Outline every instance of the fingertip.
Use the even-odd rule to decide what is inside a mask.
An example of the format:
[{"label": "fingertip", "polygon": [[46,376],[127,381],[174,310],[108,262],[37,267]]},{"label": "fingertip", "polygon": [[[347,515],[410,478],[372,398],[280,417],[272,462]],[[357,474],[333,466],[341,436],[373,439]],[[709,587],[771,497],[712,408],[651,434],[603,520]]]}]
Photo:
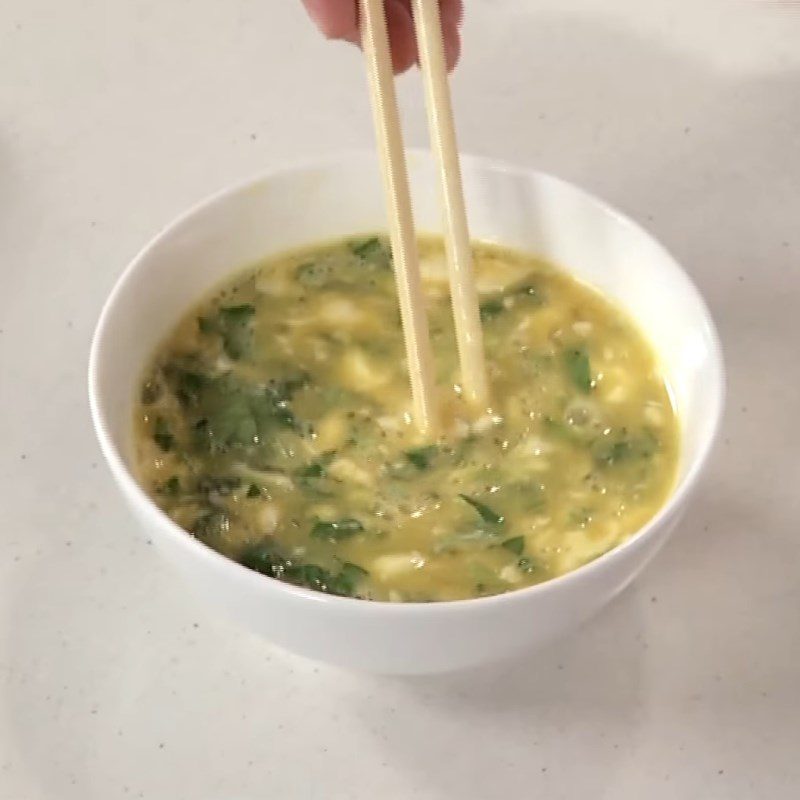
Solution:
[{"label": "fingertip", "polygon": [[403,73],[416,64],[418,56],[413,19],[410,11],[401,0],[386,0],[386,11],[387,25],[389,32],[393,69],[396,74]]},{"label": "fingertip", "polygon": [[406,50],[398,51],[393,48],[392,53],[392,63],[394,74],[399,75],[404,73],[417,64],[417,58],[416,51]]},{"label": "fingertip", "polygon": [[463,0],[440,0],[440,13],[444,28],[451,26],[458,30],[462,24],[464,13]]},{"label": "fingertip", "polygon": [[457,24],[447,24],[443,26],[444,46],[446,62],[448,71],[452,71],[456,67],[460,57],[461,47],[461,39],[459,30]]},{"label": "fingertip", "polygon": [[351,0],[302,0],[308,13],[322,34],[329,39],[344,39],[350,41],[357,35],[357,25],[356,4]]},{"label": "fingertip", "polygon": [[362,35],[360,30],[356,28],[342,36],[341,40],[355,45],[361,48],[362,44]]},{"label": "fingertip", "polygon": [[440,0],[440,9],[443,33],[446,60],[448,71],[452,71],[456,66],[459,60],[461,51],[461,40],[460,29],[463,19],[464,9],[463,0]]}]

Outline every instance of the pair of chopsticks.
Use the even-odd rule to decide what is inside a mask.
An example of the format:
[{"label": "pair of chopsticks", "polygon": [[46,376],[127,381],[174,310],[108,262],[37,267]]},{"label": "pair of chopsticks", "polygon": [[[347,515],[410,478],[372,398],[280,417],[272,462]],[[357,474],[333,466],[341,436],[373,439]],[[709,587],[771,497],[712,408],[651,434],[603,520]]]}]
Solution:
[{"label": "pair of chopsticks", "polygon": [[[404,148],[397,104],[384,5],[384,0],[360,0],[362,35],[389,221],[390,235],[412,394],[414,420],[422,435],[433,436],[438,428],[433,362],[420,271]],[[440,176],[444,209],[445,242],[463,393],[471,407],[484,410],[488,403],[488,392],[477,291],[474,280],[472,259],[447,73],[438,0],[411,0],[425,91],[432,145]]]}]

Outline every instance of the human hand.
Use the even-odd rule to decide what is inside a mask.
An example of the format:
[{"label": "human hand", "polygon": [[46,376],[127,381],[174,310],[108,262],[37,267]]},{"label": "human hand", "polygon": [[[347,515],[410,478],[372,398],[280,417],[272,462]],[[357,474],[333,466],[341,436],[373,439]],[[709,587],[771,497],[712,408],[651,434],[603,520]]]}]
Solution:
[{"label": "human hand", "polygon": [[[359,45],[361,40],[358,25],[358,0],[303,0],[306,9],[322,33],[329,39],[344,40]],[[386,14],[391,46],[393,66],[396,73],[402,73],[418,62],[418,56],[410,0],[385,0]],[[458,61],[460,50],[460,37],[459,28],[463,12],[463,0],[439,0],[441,12],[445,51],[448,69],[452,70]]]}]

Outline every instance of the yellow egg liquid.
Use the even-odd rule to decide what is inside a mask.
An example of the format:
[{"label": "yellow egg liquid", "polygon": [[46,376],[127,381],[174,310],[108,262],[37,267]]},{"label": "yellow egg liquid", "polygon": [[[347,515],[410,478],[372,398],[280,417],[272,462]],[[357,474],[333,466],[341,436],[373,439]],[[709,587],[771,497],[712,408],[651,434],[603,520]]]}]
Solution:
[{"label": "yellow egg liquid", "polygon": [[188,314],[158,350],[144,380],[135,415],[138,468],[144,486],[166,514],[207,545],[263,574],[333,594],[392,601],[442,601],[496,594],[548,580],[583,565],[624,541],[659,511],[673,485],[678,459],[678,425],[663,375],[646,340],[621,310],[591,289],[547,263],[499,246],[474,244],[492,406],[476,416],[462,397],[443,249],[440,239],[422,239],[420,252],[439,391],[441,427],[436,441],[422,441],[411,423],[409,382],[390,252],[384,239],[376,237],[321,246],[266,261],[237,275]]}]

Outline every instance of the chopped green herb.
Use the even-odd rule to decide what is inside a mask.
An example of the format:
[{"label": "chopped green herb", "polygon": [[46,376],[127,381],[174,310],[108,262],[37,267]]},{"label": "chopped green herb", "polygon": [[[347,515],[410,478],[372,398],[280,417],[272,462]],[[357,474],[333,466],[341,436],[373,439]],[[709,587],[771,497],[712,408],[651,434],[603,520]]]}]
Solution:
[{"label": "chopped green herb", "polygon": [[604,464],[611,465],[623,460],[629,456],[632,451],[630,442],[623,440],[611,443],[604,447],[598,448],[595,455],[596,460]]},{"label": "chopped green herb", "polygon": [[357,585],[369,573],[357,565],[346,561],[339,572],[335,574],[315,564],[306,564],[282,556],[271,541],[266,541],[249,548],[238,558],[241,564],[250,569],[271,577],[288,581],[296,585],[335,595],[354,596]]},{"label": "chopped green herb", "polygon": [[596,463],[601,466],[612,466],[635,459],[649,460],[659,448],[660,444],[655,435],[649,430],[644,430],[639,437],[629,437],[625,432],[619,433],[620,438],[613,439],[605,438],[598,441],[593,448],[593,455]]},{"label": "chopped green herb", "polygon": [[145,405],[151,405],[157,401],[160,397],[162,392],[162,387],[160,383],[154,380],[148,380],[143,386],[141,394],[141,402]]},{"label": "chopped green herb", "polygon": [[284,401],[281,401],[275,405],[273,412],[274,419],[283,427],[296,430],[298,429],[298,423],[294,414]]},{"label": "chopped green herb", "polygon": [[584,348],[573,348],[568,350],[564,354],[564,359],[566,368],[569,376],[573,384],[581,391],[588,394],[592,388],[593,384],[589,357]]},{"label": "chopped green herb", "polygon": [[487,523],[500,525],[504,523],[504,516],[498,514],[488,506],[483,503],[472,498],[464,494],[458,494],[462,499],[476,510],[480,517]]},{"label": "chopped green herb", "polygon": [[233,306],[220,308],[218,313],[219,327],[225,352],[232,360],[238,360],[248,353],[250,348],[252,335],[251,326],[251,320],[255,313],[255,307],[249,303]]},{"label": "chopped green herb", "polygon": [[523,553],[525,546],[525,538],[522,536],[518,536],[506,540],[502,542],[502,547],[519,556]]},{"label": "chopped green herb", "polygon": [[434,457],[438,452],[438,447],[435,445],[430,445],[406,451],[405,455],[409,462],[419,470],[424,470],[429,468]]},{"label": "chopped green herb", "polygon": [[217,327],[212,320],[207,317],[202,316],[197,318],[198,327],[199,331],[204,334],[209,335],[217,331]]},{"label": "chopped green herb", "polygon": [[381,252],[383,248],[381,241],[376,236],[368,239],[351,243],[351,249],[353,254],[365,260]]},{"label": "chopped green herb", "polygon": [[278,554],[274,544],[263,542],[250,547],[241,554],[238,560],[244,566],[250,569],[275,578],[281,578],[287,561]]},{"label": "chopped green herb", "polygon": [[191,532],[198,538],[205,541],[218,538],[229,530],[230,520],[228,516],[224,511],[215,510],[204,513],[196,519],[191,528]]},{"label": "chopped green herb", "polygon": [[321,455],[320,457],[297,470],[295,474],[299,478],[323,478],[328,474],[326,469],[335,456],[335,451],[331,451]]},{"label": "chopped green herb", "polygon": [[323,465],[318,460],[317,462],[313,462],[297,471],[297,476],[303,478],[318,478],[326,476],[326,471]]},{"label": "chopped green herb", "polygon": [[334,542],[350,537],[364,530],[362,523],[356,519],[350,518],[345,518],[335,521],[326,521],[318,520],[314,525],[310,534],[312,538],[323,539]]},{"label": "chopped green herb", "polygon": [[242,448],[255,446],[259,440],[259,420],[256,415],[256,401],[253,396],[236,388],[230,380],[215,380],[213,387],[204,395],[202,409],[206,414],[195,426],[196,437],[198,445],[213,453],[223,452],[230,448]]},{"label": "chopped green herb", "polygon": [[245,383],[228,373],[220,376],[203,376],[203,381],[195,381],[190,385],[196,390],[188,407],[192,407],[199,416],[193,422],[195,446],[202,452],[221,453],[233,449],[248,449],[259,448],[265,453],[275,446],[277,428],[286,428],[300,432],[302,427],[292,411],[288,400],[284,399],[296,390],[296,385],[287,381],[277,385],[253,386]]},{"label": "chopped green herb", "polygon": [[486,301],[480,305],[480,317],[482,321],[486,322],[500,315],[504,310],[504,306],[501,298],[493,298]]},{"label": "chopped green herb", "polygon": [[300,432],[301,427],[289,405],[295,393],[308,385],[309,379],[307,375],[303,375],[286,379],[282,381],[271,381],[266,388],[266,394],[271,406],[271,415],[280,426]]},{"label": "chopped green herb", "polygon": [[199,405],[203,391],[212,379],[204,373],[204,367],[197,357],[191,356],[186,358],[180,358],[167,362],[162,369],[163,374],[169,387],[184,408],[192,408]]},{"label": "chopped green herb", "polygon": [[289,564],[284,569],[285,578],[300,585],[328,593],[341,596],[354,596],[357,584],[369,573],[354,564],[346,563],[340,572],[335,574],[319,566],[311,564]]},{"label": "chopped green herb", "polygon": [[536,300],[536,305],[542,304],[542,299],[537,289],[531,285],[527,284],[516,288],[510,288],[501,294],[486,299],[480,306],[480,316],[482,321],[487,322],[498,316],[506,310],[506,306],[503,298],[522,297]]},{"label": "chopped green herb", "polygon": [[332,574],[327,570],[315,564],[295,564],[291,562],[287,562],[283,568],[283,577],[292,582],[305,587],[328,593],[336,593],[332,591],[332,585],[334,581]]},{"label": "chopped green herb", "polygon": [[271,380],[267,385],[267,392],[274,398],[276,402],[287,402],[291,400],[298,391],[308,386],[310,382],[310,377],[306,373],[302,373],[282,380]]},{"label": "chopped green herb", "polygon": [[376,237],[372,237],[367,239],[355,241],[350,243],[350,248],[354,255],[356,255],[362,258],[366,258],[374,252],[377,252],[381,246],[380,240]]},{"label": "chopped green herb", "polygon": [[181,486],[178,476],[173,475],[159,487],[155,490],[160,494],[171,497],[175,497],[180,494]]},{"label": "chopped green herb", "polygon": [[367,570],[360,566],[351,562],[343,562],[341,573],[343,572],[358,579],[368,576],[370,574]]},{"label": "chopped green herb", "polygon": [[255,313],[255,307],[251,304],[241,304],[236,306],[220,307],[219,312],[220,320],[226,324],[239,323],[248,323]]},{"label": "chopped green herb", "polygon": [[163,452],[169,452],[173,447],[175,440],[171,432],[168,424],[164,418],[160,416],[156,418],[153,438],[156,443]]},{"label": "chopped green herb", "polygon": [[313,288],[319,287],[330,281],[332,277],[332,270],[330,265],[323,262],[305,262],[296,267],[294,272],[294,276],[297,281],[308,287]]},{"label": "chopped green herb", "polygon": [[239,306],[220,310],[222,340],[225,353],[233,360],[238,360],[245,356],[250,350],[252,335],[249,322],[254,310],[252,306]]},{"label": "chopped green herb", "polygon": [[251,484],[248,489],[247,494],[247,498],[255,498],[261,496],[261,490],[256,484]]},{"label": "chopped green herb", "polygon": [[331,591],[336,594],[347,596],[353,596],[356,588],[361,581],[370,574],[369,572],[358,565],[350,562],[345,562],[342,566],[340,571],[333,579],[330,584]]},{"label": "chopped green herb", "polygon": [[184,406],[196,406],[199,401],[200,395],[207,382],[207,378],[202,374],[195,372],[181,370],[176,377],[176,394],[180,403]]},{"label": "chopped green herb", "polygon": [[378,237],[371,237],[366,239],[350,242],[349,246],[352,253],[359,258],[363,266],[368,268],[372,271],[388,271],[392,269],[392,255],[390,247],[387,241]]}]

